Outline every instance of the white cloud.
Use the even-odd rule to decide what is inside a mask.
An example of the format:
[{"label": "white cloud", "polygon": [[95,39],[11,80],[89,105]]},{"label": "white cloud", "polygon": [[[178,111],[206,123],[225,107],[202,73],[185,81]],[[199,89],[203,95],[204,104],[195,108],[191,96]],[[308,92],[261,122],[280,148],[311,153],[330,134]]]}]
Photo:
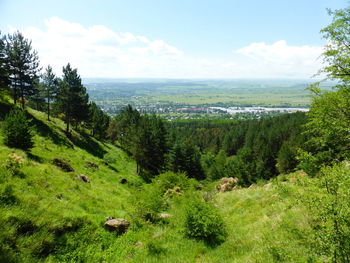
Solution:
[{"label": "white cloud", "polygon": [[324,47],[318,46],[310,46],[306,45],[302,46],[289,46],[285,40],[280,40],[270,45],[263,42],[253,43],[247,46],[234,51],[235,54],[243,55],[245,57],[244,62],[236,66],[240,68],[241,75],[253,75],[259,77],[312,77],[321,67],[322,61],[320,57]]},{"label": "white cloud", "polygon": [[[79,74],[83,77],[157,77],[180,78],[252,78],[256,77],[277,78],[287,77],[296,78],[309,77],[316,73],[321,66],[321,60],[317,59],[322,52],[322,47],[312,46],[290,46],[283,39],[270,45],[263,42],[250,44],[220,58],[207,57],[197,58],[190,55],[185,55],[183,51],[163,40],[150,38],[133,34],[129,32],[116,32],[102,25],[95,25],[88,27],[56,17],[51,17],[44,22],[45,30],[34,27],[27,28],[23,33],[28,38],[32,40],[32,45],[38,52],[41,62],[44,67],[51,64],[58,75],[62,73],[62,67],[69,62],[73,67],[77,67]],[[8,28],[13,32],[14,28]]]},{"label": "white cloud", "polygon": [[180,58],[183,54],[183,52],[162,40],[151,40],[144,36],[138,36],[129,32],[121,33],[115,32],[108,28],[102,25],[96,25],[89,27],[85,27],[79,24],[63,20],[57,17],[52,17],[45,21],[45,31],[35,27],[27,28],[23,33],[27,37],[32,40],[33,47],[38,51],[41,62],[44,66],[50,63],[59,75],[63,66],[70,62],[73,67],[77,67],[80,74],[84,77],[135,77],[140,76],[144,77],[149,75],[154,76],[163,72],[156,72],[162,66],[166,65],[165,61],[170,61]]}]

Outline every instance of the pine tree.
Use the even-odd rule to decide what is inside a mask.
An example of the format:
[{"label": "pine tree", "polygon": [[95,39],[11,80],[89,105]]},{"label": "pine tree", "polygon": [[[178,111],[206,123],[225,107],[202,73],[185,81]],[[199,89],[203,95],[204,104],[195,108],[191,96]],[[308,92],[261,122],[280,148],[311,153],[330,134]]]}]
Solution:
[{"label": "pine tree", "polygon": [[50,119],[50,105],[52,101],[56,98],[58,91],[58,80],[54,73],[53,74],[52,66],[48,65],[41,77],[42,79],[42,96],[45,98],[47,106],[46,111],[47,109],[47,116],[48,122]]},{"label": "pine tree", "polygon": [[2,37],[0,31],[0,91],[5,90],[8,88],[9,83],[9,79],[7,67],[7,59],[5,41],[5,37]]},{"label": "pine tree", "polygon": [[28,120],[24,111],[18,109],[14,109],[6,116],[3,125],[4,140],[5,144],[11,147],[19,148],[24,150],[28,150],[33,147],[33,141],[32,137],[33,137],[31,130],[30,121]]},{"label": "pine tree", "polygon": [[88,119],[89,110],[88,101],[88,95],[86,92],[86,88],[82,85],[80,76],[78,74],[76,69],[72,69],[69,63],[63,69],[63,78],[60,82],[57,99],[57,109],[65,114],[66,130],[68,135],[71,123],[75,122],[76,129],[79,123],[80,122]]},{"label": "pine tree", "polygon": [[96,104],[95,102],[91,102],[89,105],[89,123],[88,125],[91,130],[91,135],[103,139],[107,136],[106,135],[109,124],[110,119],[108,115],[103,112]]},{"label": "pine tree", "polygon": [[32,50],[31,41],[25,39],[21,33],[17,31],[17,32],[12,35],[8,35],[6,39],[6,54],[8,61],[8,71],[9,75],[10,85],[12,89],[14,102],[15,104],[19,98],[21,99],[22,107],[24,110],[25,103],[25,99],[35,94],[34,84],[36,79],[38,78],[39,66],[39,60],[36,51]]}]

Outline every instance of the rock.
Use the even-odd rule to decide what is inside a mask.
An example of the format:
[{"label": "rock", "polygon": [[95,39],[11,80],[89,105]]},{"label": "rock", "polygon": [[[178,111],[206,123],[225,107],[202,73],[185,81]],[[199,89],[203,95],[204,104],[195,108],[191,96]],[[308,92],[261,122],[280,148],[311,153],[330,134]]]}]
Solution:
[{"label": "rock", "polygon": [[121,184],[124,184],[128,182],[126,178],[122,178],[120,181]]},{"label": "rock", "polygon": [[61,159],[57,158],[56,158],[52,160],[52,163],[56,166],[58,167],[65,172],[74,172],[74,170],[68,163]]},{"label": "rock", "polygon": [[173,216],[167,213],[160,213],[159,216],[159,218],[166,220],[170,219],[170,218]]},{"label": "rock", "polygon": [[77,177],[82,181],[87,183],[91,183],[90,182],[89,178],[85,175],[84,174],[81,174]]},{"label": "rock", "polygon": [[124,219],[117,218],[115,219],[111,219],[106,221],[104,225],[109,230],[117,232],[119,234],[121,234],[126,233],[131,223]]},{"label": "rock", "polygon": [[223,178],[221,179],[219,184],[216,187],[216,189],[220,192],[225,192],[233,190],[238,189],[238,184],[237,186],[238,180],[238,178],[229,177],[227,178]]},{"label": "rock", "polygon": [[86,162],[86,164],[87,166],[92,168],[96,168],[96,169],[100,167],[96,164],[92,162],[88,162],[90,161]]}]

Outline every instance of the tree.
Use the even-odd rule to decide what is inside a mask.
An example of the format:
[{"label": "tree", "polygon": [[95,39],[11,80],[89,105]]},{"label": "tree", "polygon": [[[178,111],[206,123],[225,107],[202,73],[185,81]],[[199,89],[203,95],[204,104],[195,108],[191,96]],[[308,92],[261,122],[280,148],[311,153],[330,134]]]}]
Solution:
[{"label": "tree", "polygon": [[6,116],[3,125],[3,130],[5,138],[5,144],[11,147],[19,148],[24,150],[28,150],[33,147],[33,141],[32,137],[33,137],[31,130],[30,121],[26,117],[26,115],[24,111],[18,109],[14,109]]},{"label": "tree", "polygon": [[310,91],[314,94],[310,111],[308,115],[307,131],[308,141],[304,146],[299,157],[301,161],[300,167],[306,169],[311,173],[316,173],[322,164],[328,164],[350,158],[350,135],[349,131],[350,123],[350,45],[350,8],[343,9],[329,12],[333,17],[332,23],[320,31],[328,41],[323,57],[326,64],[321,71],[327,75],[328,79],[336,80],[340,83],[334,87],[333,91],[322,91],[319,87],[319,82],[310,87]]},{"label": "tree", "polygon": [[103,139],[106,137],[106,133],[109,126],[109,122],[110,120],[109,116],[102,111],[94,102],[90,102],[89,107],[89,128],[90,126],[92,136],[95,136],[101,139]]},{"label": "tree", "polygon": [[329,15],[333,16],[332,23],[320,31],[323,33],[323,37],[329,41],[325,48],[325,52],[323,54],[323,58],[326,66],[324,66],[320,71],[326,73],[329,79],[341,80],[344,83],[349,83],[350,79],[350,13],[350,8],[344,8],[346,9],[336,10],[337,11],[328,10]]},{"label": "tree", "polygon": [[53,74],[52,66],[48,65],[41,77],[42,79],[42,96],[45,98],[47,106],[47,118],[49,122],[50,120],[50,103],[56,98],[58,91],[58,80],[54,73]]},{"label": "tree", "polygon": [[5,41],[5,37],[2,37],[0,31],[0,92],[1,90],[5,90],[8,88],[9,80],[8,72],[7,67],[7,59]]},{"label": "tree", "polygon": [[165,163],[165,155],[167,151],[166,140],[166,132],[163,121],[155,115],[150,116],[146,115],[140,119],[135,138],[136,138],[136,142],[133,154],[138,165],[138,172],[143,178],[147,180],[151,179],[155,175],[160,174],[164,167]]},{"label": "tree", "polygon": [[188,177],[197,179],[198,180],[204,179],[204,172],[200,160],[201,155],[198,148],[192,145],[179,141],[173,145],[169,152],[168,159],[168,168],[174,172],[178,173],[179,172],[185,172]]},{"label": "tree", "polygon": [[155,115],[140,115],[140,113],[130,105],[129,105],[121,109],[121,113],[117,115],[115,119],[111,121],[108,130],[108,137],[114,141],[116,139],[122,148],[135,158],[137,165],[137,173],[146,180],[150,180],[155,175],[159,174],[163,169],[165,165],[165,156],[167,151],[166,136],[166,131],[163,120]]},{"label": "tree", "polygon": [[130,105],[122,108],[120,114],[117,115],[115,119],[117,123],[111,122],[111,125],[115,125],[115,130],[113,133],[112,129],[109,129],[109,137],[116,138],[113,140],[117,140],[122,148],[132,154],[137,150],[137,146],[138,128],[141,117],[140,113]]},{"label": "tree", "polygon": [[35,81],[38,77],[39,67],[39,60],[36,51],[32,50],[31,41],[25,39],[21,33],[17,31],[17,32],[12,35],[8,35],[6,39],[6,54],[8,61],[8,71],[9,75],[10,85],[12,89],[14,102],[15,104],[20,97],[21,101],[22,107],[24,110],[25,103],[25,99],[35,94],[35,89],[34,87]]},{"label": "tree", "polygon": [[88,95],[86,92],[86,88],[82,85],[80,76],[78,74],[76,69],[72,69],[69,62],[66,67],[63,67],[63,78],[59,85],[57,100],[57,106],[58,110],[65,114],[66,132],[69,133],[70,123],[75,122],[76,129],[80,122],[88,119],[89,110],[88,101]]}]

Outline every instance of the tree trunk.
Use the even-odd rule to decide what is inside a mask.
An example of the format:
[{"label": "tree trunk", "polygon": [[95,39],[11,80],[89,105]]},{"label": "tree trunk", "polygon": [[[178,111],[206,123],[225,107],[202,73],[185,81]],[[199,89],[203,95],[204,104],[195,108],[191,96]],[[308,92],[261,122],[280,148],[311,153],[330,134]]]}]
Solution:
[{"label": "tree trunk", "polygon": [[47,118],[49,122],[50,120],[50,99],[49,92],[48,90],[47,97]]},{"label": "tree trunk", "polygon": [[67,114],[68,113],[66,117],[66,122],[67,126],[66,127],[66,132],[69,133],[70,118],[70,113],[68,110]]},{"label": "tree trunk", "polygon": [[15,84],[13,91],[14,104],[16,105],[17,101],[17,88]]}]

